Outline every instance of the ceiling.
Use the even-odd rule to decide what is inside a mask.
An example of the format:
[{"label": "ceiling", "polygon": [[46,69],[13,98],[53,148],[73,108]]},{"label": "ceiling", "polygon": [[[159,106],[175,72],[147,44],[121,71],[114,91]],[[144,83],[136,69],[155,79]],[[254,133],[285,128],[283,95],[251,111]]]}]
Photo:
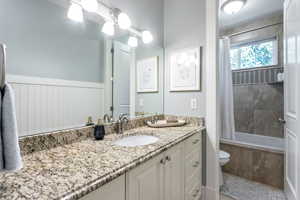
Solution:
[{"label": "ceiling", "polygon": [[[258,18],[282,11],[283,9],[283,1],[285,0],[247,0],[246,4],[245,5],[238,13],[231,15],[229,15],[225,13],[221,9],[220,16],[220,27],[221,29],[225,29],[233,27],[237,24],[240,24],[248,22]],[[222,5],[222,1],[223,2],[227,0],[220,0],[220,5]]]}]

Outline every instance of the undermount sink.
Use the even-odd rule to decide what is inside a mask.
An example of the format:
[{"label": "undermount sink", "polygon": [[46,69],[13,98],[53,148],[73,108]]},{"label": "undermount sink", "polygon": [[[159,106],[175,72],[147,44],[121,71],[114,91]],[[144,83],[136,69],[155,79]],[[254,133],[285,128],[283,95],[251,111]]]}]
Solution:
[{"label": "undermount sink", "polygon": [[134,136],[129,136],[119,139],[113,143],[115,144],[115,145],[127,147],[131,147],[142,146],[151,144],[155,143],[160,139],[154,136],[144,135],[136,135]]},{"label": "undermount sink", "polygon": [[159,120],[154,123],[150,122],[152,121],[147,121],[147,125],[150,127],[155,128],[160,128],[171,127],[175,127],[182,126],[186,124],[186,121],[184,120]]}]

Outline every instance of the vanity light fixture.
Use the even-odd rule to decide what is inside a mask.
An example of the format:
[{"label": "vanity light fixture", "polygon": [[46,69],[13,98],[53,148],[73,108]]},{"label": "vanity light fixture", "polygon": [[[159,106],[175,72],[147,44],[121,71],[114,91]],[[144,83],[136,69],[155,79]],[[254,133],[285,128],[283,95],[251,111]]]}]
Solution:
[{"label": "vanity light fixture", "polygon": [[102,32],[106,34],[106,35],[113,36],[115,33],[114,23],[110,21],[106,21],[102,27]]},{"label": "vanity light fixture", "polygon": [[145,30],[147,31],[143,31],[142,34],[142,39],[145,44],[151,43],[153,41],[153,37],[151,33],[152,32]]},{"label": "vanity light fixture", "polygon": [[128,44],[129,46],[134,48],[138,46],[138,39],[136,37],[132,36],[130,36],[128,40]]},{"label": "vanity light fixture", "polygon": [[132,22],[128,15],[117,8],[111,7],[103,2],[96,0],[70,0],[70,6],[67,14],[68,18],[77,22],[83,22],[84,18],[83,11],[91,12],[98,16],[102,18],[106,21],[102,27],[101,31],[107,35],[112,36],[115,34],[115,28],[116,24],[121,29],[127,30],[130,35],[135,35],[128,38],[128,45],[132,47],[137,47],[140,39],[146,44],[153,42],[153,37],[150,31],[147,30],[143,31],[134,27],[132,27]]},{"label": "vanity light fixture", "polygon": [[121,29],[129,29],[131,26],[131,21],[128,15],[122,12],[118,14],[118,18],[117,21],[118,19],[118,24]]},{"label": "vanity light fixture", "polygon": [[89,12],[97,12],[98,8],[98,4],[97,0],[82,0],[81,3],[82,6],[84,10],[88,11]]},{"label": "vanity light fixture", "polygon": [[79,4],[72,2],[70,7],[68,11],[68,15],[67,15],[69,19],[70,19],[77,22],[83,22],[83,12],[82,8]]},{"label": "vanity light fixture", "polygon": [[222,10],[226,13],[231,15],[236,13],[239,12],[246,3],[246,0],[228,0],[224,2],[222,6]]}]

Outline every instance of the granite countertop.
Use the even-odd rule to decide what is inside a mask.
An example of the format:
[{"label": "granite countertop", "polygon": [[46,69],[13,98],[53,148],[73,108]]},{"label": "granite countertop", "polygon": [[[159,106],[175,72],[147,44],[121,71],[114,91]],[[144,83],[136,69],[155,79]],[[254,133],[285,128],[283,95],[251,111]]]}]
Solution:
[{"label": "granite countertop", "polygon": [[77,199],[94,190],[138,165],[190,136],[203,128],[195,125],[187,125],[183,127],[176,127],[159,129],[144,127],[133,129],[125,132],[124,135],[138,134],[155,135],[161,139],[156,143],[149,145],[137,147],[121,147],[112,144],[116,139],[123,136],[113,134],[109,135],[102,141],[96,141],[91,138],[78,142],[24,155],[23,158],[24,166],[21,171],[13,173],[0,173],[0,200],[27,199],[33,200],[34,199],[42,200],[55,199]]}]

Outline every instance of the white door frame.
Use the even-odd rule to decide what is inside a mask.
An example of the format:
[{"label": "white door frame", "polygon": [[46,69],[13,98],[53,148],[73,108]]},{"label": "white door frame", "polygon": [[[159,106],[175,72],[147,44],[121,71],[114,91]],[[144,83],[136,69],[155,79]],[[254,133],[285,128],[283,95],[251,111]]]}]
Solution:
[{"label": "white door frame", "polygon": [[206,71],[206,110],[206,122],[207,138],[206,143],[207,150],[206,177],[207,183],[206,181],[205,200],[219,200],[219,161],[218,157],[219,149],[219,136],[220,130],[219,126],[220,122],[219,115],[218,113],[220,112],[218,100],[218,72],[217,68],[218,54],[218,38],[218,10],[219,12],[218,0],[206,0],[206,47],[204,51],[206,56],[205,55]]},{"label": "white door frame", "polygon": [[[299,146],[300,140],[299,133],[300,135],[299,116],[300,110],[299,101],[300,97],[299,86],[300,78],[299,61],[297,57],[299,55],[299,51],[297,55],[297,53],[300,49],[298,45],[300,45],[298,39],[300,31],[299,30],[299,23],[298,23],[300,16],[297,12],[299,10],[300,0],[284,0],[284,39],[285,43],[284,54],[284,66],[285,74],[284,93],[285,115],[286,124],[285,127],[285,166],[284,189],[288,200],[295,200],[299,199],[300,195],[300,175],[299,171],[300,167],[300,159]],[[293,51],[290,54],[290,50],[295,50]]]},{"label": "white door frame", "polygon": [[136,115],[135,116],[136,106],[136,93],[137,95],[136,88],[136,53],[134,48],[132,48],[131,57],[130,75],[130,117],[134,118]]},{"label": "white door frame", "polygon": [[111,39],[107,39],[105,42],[105,57],[104,76],[104,114],[112,115],[112,110],[111,112],[110,108],[112,105],[112,56],[111,52],[112,46],[112,41]]},{"label": "white door frame", "polygon": [[[111,39],[106,39],[105,46],[105,51],[104,82],[104,95],[105,93],[104,100],[104,114],[108,114],[111,115],[113,114],[110,109],[111,106],[113,106],[112,103],[112,55],[111,50],[113,46],[113,40]],[[135,50],[131,48],[131,54],[130,52],[131,58],[131,63],[130,70],[131,68],[130,75],[130,117],[134,117],[135,115],[135,111],[136,91],[136,59]],[[115,116],[113,117],[117,117],[119,116]]]}]

